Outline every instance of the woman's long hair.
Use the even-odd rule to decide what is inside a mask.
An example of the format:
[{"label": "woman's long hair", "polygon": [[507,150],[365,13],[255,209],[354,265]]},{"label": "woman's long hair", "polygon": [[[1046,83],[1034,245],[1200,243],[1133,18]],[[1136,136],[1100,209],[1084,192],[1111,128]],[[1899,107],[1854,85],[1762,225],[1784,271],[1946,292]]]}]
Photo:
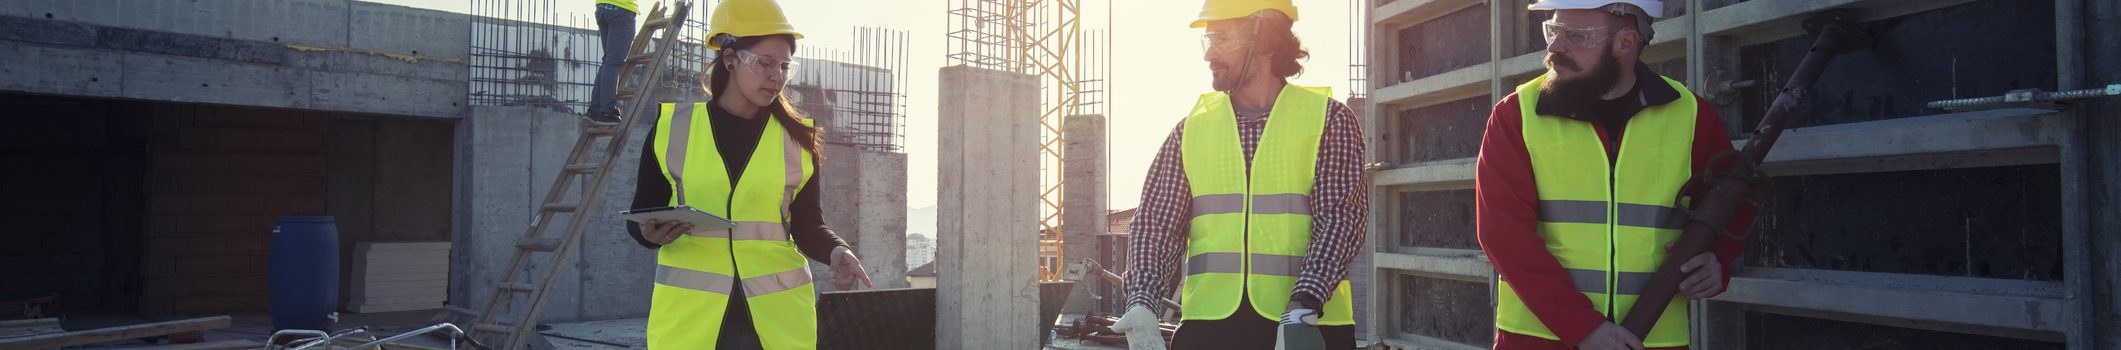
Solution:
[{"label": "woman's long hair", "polygon": [[[805,117],[793,106],[784,88],[765,108],[769,109],[769,113],[783,125],[796,142],[814,155],[817,159],[823,159],[821,140],[823,131],[821,128],[805,124],[801,122]],[[794,38],[788,35],[767,35],[761,36],[740,37],[729,43],[721,45],[723,48],[710,65],[710,74],[706,77],[705,86],[713,98],[720,98],[730,82],[731,71],[727,60],[735,60],[735,55],[731,51],[749,48],[769,39],[788,39],[792,53],[795,47]],[[783,83],[794,77],[786,76]],[[730,98],[742,98],[734,96]]]}]

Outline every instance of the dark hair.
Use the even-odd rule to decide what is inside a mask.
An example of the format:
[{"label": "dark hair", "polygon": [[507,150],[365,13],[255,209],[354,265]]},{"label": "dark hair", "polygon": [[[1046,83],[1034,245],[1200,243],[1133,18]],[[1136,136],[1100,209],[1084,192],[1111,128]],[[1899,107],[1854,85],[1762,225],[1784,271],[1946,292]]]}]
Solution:
[{"label": "dark hair", "polygon": [[[784,90],[764,107],[771,109],[770,114],[782,124],[796,143],[803,147],[819,159],[824,158],[821,142],[823,132],[822,128],[802,123],[806,118],[790,101]],[[787,35],[758,36],[742,37],[722,45],[722,49],[711,64],[710,72],[705,78],[705,87],[712,98],[719,98],[728,86],[731,73],[727,59],[733,59],[732,51],[749,48],[769,39],[784,39],[788,41],[792,52],[795,46],[794,37]]]},{"label": "dark hair", "polygon": [[1253,19],[1259,27],[1255,39],[1255,46],[1267,59],[1272,74],[1285,78],[1302,75],[1304,68],[1300,62],[1308,58],[1308,51],[1302,47],[1301,41],[1292,31],[1293,21],[1285,17],[1275,16],[1260,16]]}]

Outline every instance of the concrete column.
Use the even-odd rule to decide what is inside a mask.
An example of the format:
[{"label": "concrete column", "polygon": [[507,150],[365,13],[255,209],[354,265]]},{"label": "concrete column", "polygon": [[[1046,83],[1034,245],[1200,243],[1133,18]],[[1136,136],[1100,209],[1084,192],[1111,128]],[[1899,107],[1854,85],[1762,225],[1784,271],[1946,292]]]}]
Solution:
[{"label": "concrete column", "polygon": [[937,346],[946,349],[1033,349],[1039,346],[1037,267],[1037,222],[1039,81],[1033,76],[960,66],[940,68],[938,212],[937,269]]},{"label": "concrete column", "polygon": [[[848,243],[862,262],[876,288],[905,288],[910,286],[906,279],[906,215],[907,155],[903,153],[867,150],[845,145],[827,144],[819,173],[823,178],[819,185],[826,223]],[[817,288],[821,293],[836,290],[829,282],[830,270],[824,263],[813,262],[811,268],[818,281]]]},{"label": "concrete column", "polygon": [[[1109,232],[1108,221],[1107,176],[1108,172],[1106,126],[1104,115],[1076,115],[1065,117],[1062,126],[1066,141],[1063,160],[1063,206],[1062,221],[1064,236],[1063,248],[1066,267],[1085,259],[1098,259],[1098,252],[1104,249],[1098,237]],[[1096,307],[1094,291],[1102,290],[1106,284],[1095,275],[1076,275],[1071,273],[1070,279],[1077,281],[1062,312],[1068,314],[1092,312]],[[1118,266],[1108,261],[1099,261],[1102,266]]]}]

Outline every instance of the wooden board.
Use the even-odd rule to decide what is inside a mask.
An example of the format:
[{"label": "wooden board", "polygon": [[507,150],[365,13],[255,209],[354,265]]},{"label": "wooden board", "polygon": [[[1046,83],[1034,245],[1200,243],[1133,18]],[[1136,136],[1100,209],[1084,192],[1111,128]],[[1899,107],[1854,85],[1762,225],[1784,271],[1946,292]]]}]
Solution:
[{"label": "wooden board", "polygon": [[447,298],[447,290],[449,283],[449,270],[450,241],[430,242],[362,242],[356,244],[347,305],[349,311],[363,313],[431,309],[439,308]]},{"label": "wooden board", "polygon": [[238,339],[236,340],[226,340],[186,344],[175,344],[159,345],[125,348],[132,350],[239,350],[264,349],[266,345],[256,340]]},{"label": "wooden board", "polygon": [[64,332],[57,318],[43,318],[40,319],[0,321],[0,338],[8,338],[50,333]]},{"label": "wooden board", "polygon": [[414,242],[362,242],[356,243],[356,250],[382,250],[405,251],[448,251],[450,248],[450,241],[416,241]]},{"label": "wooden board", "polygon": [[439,309],[443,307],[443,302],[439,301],[418,303],[384,304],[358,304],[350,305],[349,309],[356,313],[369,313],[417,310]]},{"label": "wooden board", "polygon": [[173,334],[177,333],[194,332],[230,327],[231,321],[229,316],[209,317],[105,328],[0,339],[0,349],[36,349],[53,348]]}]

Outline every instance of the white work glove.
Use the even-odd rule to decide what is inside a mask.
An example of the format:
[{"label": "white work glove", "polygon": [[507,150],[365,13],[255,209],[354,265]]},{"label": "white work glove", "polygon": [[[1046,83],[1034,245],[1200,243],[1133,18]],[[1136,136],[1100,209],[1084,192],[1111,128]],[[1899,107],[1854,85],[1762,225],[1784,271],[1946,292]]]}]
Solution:
[{"label": "white work glove", "polygon": [[1280,324],[1285,325],[1300,323],[1310,325],[1317,325],[1319,316],[1316,311],[1309,309],[1297,309],[1286,312],[1281,319]]},{"label": "white work glove", "polygon": [[1127,335],[1129,350],[1165,350],[1159,319],[1144,306],[1137,305],[1132,307],[1110,327],[1113,331]]}]

